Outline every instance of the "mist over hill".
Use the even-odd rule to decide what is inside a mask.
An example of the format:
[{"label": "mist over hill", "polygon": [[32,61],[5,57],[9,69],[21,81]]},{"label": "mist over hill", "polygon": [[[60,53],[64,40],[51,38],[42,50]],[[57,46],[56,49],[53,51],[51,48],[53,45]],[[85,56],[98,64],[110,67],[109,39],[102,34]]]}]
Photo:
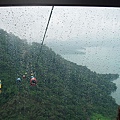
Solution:
[{"label": "mist over hill", "polygon": [[81,38],[82,39],[77,38],[73,38],[71,39],[62,41],[60,40],[47,40],[46,39],[45,44],[48,46],[53,49],[56,53],[61,54],[84,54],[86,53],[85,49],[87,48],[85,47],[116,47],[120,46],[120,44],[119,39],[105,39],[107,40],[103,39],[104,40],[100,39],[102,40],[95,39],[97,40],[92,40]]}]

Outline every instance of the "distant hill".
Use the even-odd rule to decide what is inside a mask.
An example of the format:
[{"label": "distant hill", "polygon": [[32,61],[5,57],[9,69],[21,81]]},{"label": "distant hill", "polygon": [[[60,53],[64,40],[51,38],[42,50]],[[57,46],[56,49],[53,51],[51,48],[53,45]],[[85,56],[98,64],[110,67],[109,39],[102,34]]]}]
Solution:
[{"label": "distant hill", "polygon": [[102,39],[104,40],[99,39],[93,40],[86,39],[80,38],[82,39],[75,38],[70,39],[61,41],[56,39],[57,40],[46,40],[45,43],[48,47],[52,48],[55,52],[62,55],[63,54],[84,54],[86,53],[85,49],[87,48],[85,47],[107,47],[105,48],[114,47],[112,48],[117,47],[119,47],[120,45],[119,40],[115,39]]},{"label": "distant hill", "polygon": [[46,42],[46,45],[53,49],[57,54],[85,54],[85,48],[83,47],[84,45],[83,41],[82,43],[79,41],[75,39],[76,40],[62,41],[57,41],[57,42],[53,40],[50,41],[52,42]]},{"label": "distant hill", "polygon": [[[60,55],[56,53],[50,48],[45,45],[44,44],[40,53],[41,44],[34,42],[30,45],[26,40],[22,40],[16,36],[10,33],[8,34],[5,30],[0,29],[0,78],[2,81],[2,92],[0,95],[0,116],[1,120],[76,120],[99,119],[99,117],[109,120],[116,118],[116,114],[118,105],[116,104],[114,99],[110,96],[111,92],[116,90],[116,85],[110,81],[116,79],[120,76],[117,74],[97,74],[96,72],[92,72],[91,70],[84,66],[78,65],[72,62],[63,59]],[[30,76],[31,70],[38,81],[37,86],[30,86]],[[19,76],[23,81],[19,84],[16,83],[16,80]],[[27,72],[27,76],[24,80],[21,76]]]}]

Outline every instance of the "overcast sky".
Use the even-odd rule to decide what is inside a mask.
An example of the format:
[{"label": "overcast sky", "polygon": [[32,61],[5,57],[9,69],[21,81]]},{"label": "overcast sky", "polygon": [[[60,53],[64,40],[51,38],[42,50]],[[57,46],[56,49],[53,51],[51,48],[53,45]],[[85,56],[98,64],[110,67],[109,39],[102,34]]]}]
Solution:
[{"label": "overcast sky", "polygon": [[[118,8],[100,8],[94,7],[96,8],[90,7],[70,7],[55,6],[52,15],[48,29],[45,41],[50,42],[48,41],[55,40],[63,40],[61,41],[68,40],[72,40],[77,39],[83,41],[94,41],[115,40],[119,40],[120,38],[120,9]],[[52,7],[50,6],[37,6],[35,7],[0,7],[0,27],[8,32],[11,32],[16,35],[23,39],[27,39],[30,42],[34,41],[41,42],[48,20],[50,12]]]}]

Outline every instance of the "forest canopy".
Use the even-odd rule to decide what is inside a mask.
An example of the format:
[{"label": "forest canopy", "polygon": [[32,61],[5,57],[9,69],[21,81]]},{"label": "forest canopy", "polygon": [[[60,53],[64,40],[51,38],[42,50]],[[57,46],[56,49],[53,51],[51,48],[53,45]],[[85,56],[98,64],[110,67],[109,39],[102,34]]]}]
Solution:
[{"label": "forest canopy", "polygon": [[[58,54],[57,54],[50,48],[45,45],[42,46],[42,52],[41,49],[41,44],[34,42],[28,45],[27,40],[22,40],[18,37],[10,33],[8,33],[2,29],[0,29],[0,79],[2,82],[2,92],[0,95],[0,115],[1,119],[6,120],[30,120],[34,119],[39,120],[74,120],[99,119],[99,117],[109,120],[116,118],[117,114],[117,109],[118,105],[115,103],[115,99],[111,97],[111,92],[115,91],[117,87],[112,81],[118,78],[120,76],[117,74],[99,74],[90,70],[85,66],[78,65],[75,63],[68,61],[63,58]],[[30,82],[31,70],[32,70],[37,80],[37,86],[30,86]],[[15,80],[19,77],[21,78],[21,83],[18,85]],[[26,78],[24,80],[21,76],[25,74],[27,72]]]}]

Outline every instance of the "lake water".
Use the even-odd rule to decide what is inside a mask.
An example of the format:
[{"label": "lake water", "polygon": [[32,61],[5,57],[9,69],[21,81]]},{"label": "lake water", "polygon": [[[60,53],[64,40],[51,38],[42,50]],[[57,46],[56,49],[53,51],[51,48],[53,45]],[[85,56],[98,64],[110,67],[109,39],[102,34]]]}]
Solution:
[{"label": "lake water", "polygon": [[[98,73],[104,73],[102,74],[109,73],[118,73],[120,76],[120,47],[87,47],[84,49],[78,51],[81,51],[86,53],[84,54],[62,54],[62,58],[63,57],[68,60],[78,64],[79,65],[87,66],[87,67],[93,71],[97,72]],[[120,104],[120,78],[117,79],[112,82],[116,83],[117,88],[116,92],[115,92],[111,94],[114,99],[115,97],[116,103]]]}]

